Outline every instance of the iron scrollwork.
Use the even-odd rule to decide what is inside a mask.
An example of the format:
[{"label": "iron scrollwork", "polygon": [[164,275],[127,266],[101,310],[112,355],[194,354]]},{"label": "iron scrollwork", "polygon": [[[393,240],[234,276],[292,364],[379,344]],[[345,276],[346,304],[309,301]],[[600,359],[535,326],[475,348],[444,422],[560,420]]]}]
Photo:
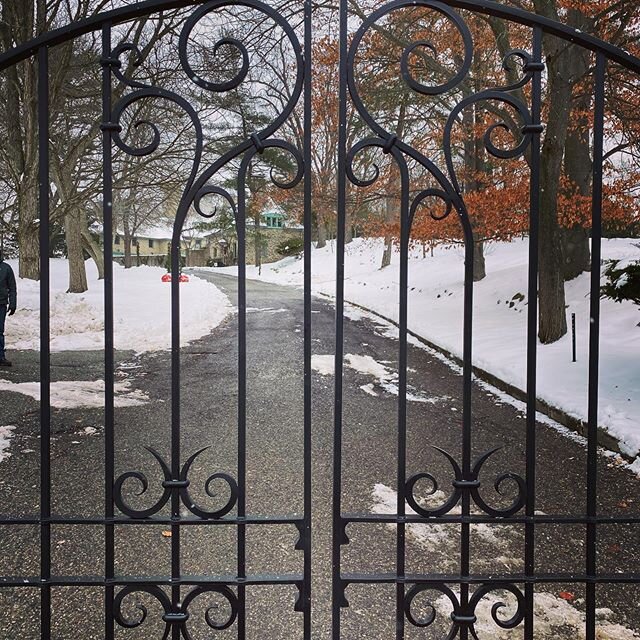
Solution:
[{"label": "iron scrollwork", "polygon": [[[441,211],[431,209],[430,214],[434,220],[444,220],[455,210],[463,229],[466,250],[467,280],[472,271],[469,252],[473,244],[473,228],[456,172],[451,138],[453,128],[463,110],[474,104],[500,103],[517,114],[520,128],[514,128],[513,122],[499,121],[489,125],[483,137],[486,152],[497,158],[510,160],[524,155],[533,137],[543,131],[542,125],[533,121],[529,107],[515,94],[545,68],[525,50],[513,49],[503,59],[503,69],[511,75],[511,82],[504,86],[485,90],[463,97],[450,112],[444,129],[443,147],[446,170],[441,170],[436,163],[383,127],[368,110],[359,92],[354,70],[359,46],[366,33],[379,21],[394,11],[405,8],[421,7],[438,13],[450,23],[461,39],[464,52],[459,67],[446,82],[429,86],[412,77],[409,61],[411,56],[421,49],[437,53],[434,44],[423,39],[404,47],[400,61],[401,76],[408,87],[421,95],[438,96],[458,88],[468,75],[471,68],[474,46],[470,28],[457,12],[441,3],[429,0],[396,0],[383,6],[365,19],[353,39],[347,59],[347,77],[351,99],[362,119],[377,136],[356,143],[347,153],[347,176],[353,184],[360,187],[370,186],[379,178],[380,170],[374,163],[372,176],[356,177],[353,167],[354,157],[363,150],[376,147],[393,156],[403,177],[403,202],[401,208],[401,243],[407,247],[416,211],[428,198],[442,202]],[[438,483],[432,474],[425,472],[414,475],[405,482],[407,501],[416,513],[426,518],[442,516],[452,511],[466,493],[483,512],[495,517],[508,517],[522,509],[526,500],[526,483],[522,477],[510,472],[499,475],[493,485],[499,494],[505,482],[510,481],[516,484],[517,494],[509,506],[502,508],[491,507],[480,494],[480,471],[485,463],[498,449],[491,450],[479,457],[469,470],[464,470],[454,457],[438,447],[434,447],[450,462],[454,473],[453,492],[441,506],[432,509],[420,505],[415,495],[416,484],[422,479],[431,482],[430,496],[438,489]],[[419,191],[409,202],[404,190],[409,190],[406,158],[410,158],[428,174],[436,185]],[[515,139],[514,147],[507,149],[498,147],[493,136],[499,130],[508,131]],[[520,67],[522,73],[518,75],[515,63]]]},{"label": "iron scrollwork", "polygon": [[478,587],[466,604],[461,603],[457,595],[450,587],[443,583],[430,583],[428,584],[415,584],[406,594],[404,600],[404,612],[407,619],[413,626],[420,628],[430,627],[437,620],[438,612],[435,604],[431,601],[426,603],[427,613],[422,616],[416,615],[412,608],[416,599],[421,593],[434,592],[449,601],[452,610],[450,615],[451,625],[449,630],[443,640],[454,640],[458,635],[461,629],[466,629],[475,640],[479,640],[475,627],[477,620],[477,608],[480,601],[492,592],[506,592],[512,595],[516,601],[516,607],[514,612],[509,618],[500,618],[499,613],[509,605],[501,601],[495,602],[491,608],[491,618],[498,627],[507,630],[516,628],[524,619],[525,611],[525,596],[519,588],[510,583],[485,584]]},{"label": "iron scrollwork", "polygon": [[224,600],[228,609],[222,617],[218,617],[220,606],[216,604],[205,609],[204,619],[208,627],[216,631],[222,631],[233,625],[238,615],[238,599],[236,593],[226,585],[211,585],[194,587],[177,606],[173,606],[171,600],[163,589],[156,585],[128,585],[119,591],[114,598],[114,618],[121,627],[131,629],[141,627],[147,619],[148,611],[146,605],[136,602],[135,607],[139,612],[139,617],[133,618],[123,613],[123,605],[127,599],[133,596],[146,594],[158,601],[164,611],[162,620],[165,624],[162,640],[166,640],[174,628],[178,629],[184,640],[193,640],[193,636],[189,630],[188,621],[190,617],[189,606],[196,599],[207,594],[216,594]]},{"label": "iron scrollwork", "polygon": [[160,511],[168,502],[173,491],[177,491],[185,507],[195,515],[203,519],[215,519],[220,518],[229,513],[235,506],[238,496],[238,487],[234,478],[226,473],[218,472],[209,476],[205,483],[205,491],[209,497],[216,498],[217,494],[211,488],[214,482],[222,480],[229,487],[229,498],[223,506],[215,510],[208,510],[200,506],[192,497],[189,492],[190,481],[188,477],[191,466],[198,456],[210,447],[205,447],[194,454],[184,463],[178,478],[172,478],[170,467],[155,449],[145,448],[150,452],[160,465],[164,478],[162,482],[163,493],[156,503],[147,509],[139,510],[132,507],[127,503],[123,495],[124,484],[129,480],[136,480],[141,485],[141,489],[136,495],[140,496],[147,492],[148,486],[148,480],[142,472],[136,471],[129,471],[124,473],[117,478],[114,485],[114,499],[117,506],[122,512],[132,518],[140,519],[151,517]]},{"label": "iron scrollwork", "polygon": [[427,508],[420,504],[415,495],[417,483],[422,480],[427,480],[432,485],[426,495],[433,495],[438,489],[438,483],[435,477],[429,472],[424,472],[413,475],[406,481],[406,499],[415,512],[427,519],[444,515],[452,511],[462,499],[464,492],[468,492],[476,505],[484,512],[494,517],[507,517],[516,513],[524,506],[526,498],[526,485],[524,479],[515,473],[507,472],[498,476],[494,483],[495,490],[500,494],[504,482],[511,481],[515,483],[518,491],[516,496],[508,507],[502,508],[495,508],[487,504],[480,493],[481,482],[479,478],[482,467],[489,458],[500,449],[500,447],[490,450],[479,457],[472,466],[471,472],[465,475],[454,457],[439,447],[432,447],[443,455],[451,464],[454,474],[454,478],[452,482],[453,492],[443,505],[436,508]]},{"label": "iron scrollwork", "polygon": [[[142,56],[137,45],[125,42],[115,47],[110,58],[101,62],[109,66],[118,80],[131,90],[114,105],[110,123],[104,123],[112,130],[114,143],[126,154],[137,157],[150,155],[158,149],[161,142],[161,132],[156,124],[144,118],[135,122],[130,127],[135,130],[145,126],[151,133],[151,141],[137,147],[122,138],[120,122],[127,109],[143,99],[160,99],[172,102],[185,112],[190,119],[194,128],[195,147],[191,171],[184,188],[174,224],[172,259],[175,263],[182,227],[191,206],[201,216],[209,218],[216,216],[217,208],[211,213],[206,212],[202,206],[203,197],[210,195],[220,196],[230,205],[238,229],[244,225],[244,201],[241,206],[225,188],[210,184],[210,180],[235,158],[245,153],[243,167],[253,160],[256,153],[261,153],[267,148],[278,148],[290,153],[295,160],[296,172],[292,180],[283,181],[271,172],[271,179],[278,188],[288,189],[298,184],[304,173],[303,159],[299,150],[286,141],[270,138],[291,114],[301,94],[303,79],[303,69],[301,47],[293,29],[279,13],[258,0],[245,0],[241,2],[214,0],[197,8],[185,22],[179,38],[178,49],[181,66],[188,78],[199,87],[212,92],[226,92],[236,88],[248,77],[250,59],[246,46],[236,38],[224,37],[213,44],[211,50],[214,56],[224,47],[231,47],[240,53],[240,67],[231,79],[221,82],[215,82],[202,78],[195,72],[189,59],[189,39],[196,25],[207,15],[228,6],[239,6],[261,12],[281,28],[292,45],[297,64],[296,84],[285,109],[260,131],[252,134],[208,167],[202,169],[203,129],[197,112],[188,100],[174,92],[133,79],[124,72],[121,57],[127,54],[132,56],[132,66],[136,68]],[[205,449],[198,451],[185,462],[178,477],[172,477],[170,466],[157,451],[148,448],[160,466],[163,476],[161,497],[148,509],[135,509],[124,499],[123,490],[126,481],[136,480],[142,488],[137,495],[143,495],[150,486],[145,475],[138,471],[127,471],[117,478],[114,485],[114,500],[120,511],[132,518],[147,518],[159,512],[168,503],[173,491],[178,492],[183,503],[195,515],[204,519],[221,518],[232,510],[237,502],[239,489],[234,478],[222,472],[211,474],[205,484],[205,491],[211,498],[216,496],[212,489],[213,482],[223,482],[228,486],[229,497],[225,504],[215,510],[208,510],[199,505],[189,493],[189,471],[195,460]],[[239,180],[243,180],[246,169],[240,169]]]}]

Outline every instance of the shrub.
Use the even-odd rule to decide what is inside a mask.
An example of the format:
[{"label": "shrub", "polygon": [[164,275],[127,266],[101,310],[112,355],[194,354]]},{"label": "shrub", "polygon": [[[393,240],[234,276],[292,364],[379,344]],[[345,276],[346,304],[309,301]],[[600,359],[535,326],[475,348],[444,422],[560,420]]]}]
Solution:
[{"label": "shrub", "polygon": [[608,261],[604,273],[607,278],[607,282],[601,287],[601,292],[602,296],[618,302],[629,300],[640,307],[640,261],[630,262],[620,265],[620,261],[616,260],[614,261]]},{"label": "shrub", "polygon": [[284,257],[297,255],[303,252],[304,248],[304,243],[303,238],[292,236],[280,242],[276,248],[276,253]]}]

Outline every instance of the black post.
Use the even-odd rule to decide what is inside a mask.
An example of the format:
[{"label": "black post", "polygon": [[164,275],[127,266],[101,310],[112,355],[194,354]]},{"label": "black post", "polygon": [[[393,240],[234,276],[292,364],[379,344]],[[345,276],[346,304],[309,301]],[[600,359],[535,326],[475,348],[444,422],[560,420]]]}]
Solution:
[{"label": "black post", "polygon": [[572,355],[573,357],[572,362],[577,362],[576,351],[576,314],[572,312]]}]

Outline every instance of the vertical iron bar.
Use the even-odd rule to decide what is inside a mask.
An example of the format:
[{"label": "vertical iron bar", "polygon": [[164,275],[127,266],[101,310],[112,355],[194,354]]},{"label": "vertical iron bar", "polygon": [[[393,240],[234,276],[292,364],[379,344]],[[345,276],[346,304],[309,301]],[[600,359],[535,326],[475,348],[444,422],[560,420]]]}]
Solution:
[{"label": "vertical iron bar", "polygon": [[[462,221],[464,227],[465,237],[465,258],[463,348],[463,413],[462,446],[462,469],[463,477],[468,480],[471,476],[472,433],[472,355],[474,263],[473,265],[474,241],[470,220],[466,211]],[[462,610],[466,610],[469,600],[470,550],[470,525],[468,521],[461,523],[460,583],[460,603]],[[470,495],[468,491],[463,491],[461,502],[461,515],[467,519],[470,514]],[[463,626],[460,630],[460,640],[468,640],[468,628]]]},{"label": "vertical iron bar", "polygon": [[572,322],[572,362],[576,363],[577,359],[576,335],[576,314],[572,312],[571,316]]},{"label": "vertical iron bar", "polygon": [[347,82],[347,55],[348,19],[347,0],[339,0],[339,119],[337,194],[336,282],[335,352],[334,405],[333,478],[332,598],[332,640],[340,640],[340,628],[341,606],[343,597],[341,580],[342,504],[341,498],[342,484],[341,474],[342,470],[343,404],[343,365],[344,347],[343,343],[344,331],[344,259],[346,204]]},{"label": "vertical iron bar", "polygon": [[[180,473],[181,444],[180,439],[181,424],[180,367],[180,288],[181,254],[181,229],[174,227],[171,250],[172,273],[171,284],[171,430],[171,474],[173,479],[178,480]],[[180,607],[181,591],[179,582],[181,575],[180,546],[180,493],[173,489],[171,496],[171,515],[172,521],[171,530],[172,534],[171,539],[171,598],[173,611],[178,611]],[[180,640],[181,633],[179,625],[172,625],[172,640]]]},{"label": "vertical iron bar", "polygon": [[[246,338],[246,189],[245,183],[247,170],[254,152],[250,149],[245,155],[239,172],[238,185],[238,209],[236,222],[238,243],[238,401],[238,518],[242,519],[246,514],[246,362],[247,357]],[[237,571],[239,580],[246,578],[246,527],[242,522],[238,527],[237,552]],[[246,589],[244,584],[238,584],[238,640],[244,640],[246,633]]]},{"label": "vertical iron bar", "polygon": [[41,588],[41,639],[48,640],[51,635],[51,588],[48,582],[51,576],[51,533],[49,521],[51,514],[50,425],[51,415],[50,400],[50,316],[49,221],[49,100],[48,49],[44,46],[38,49],[38,146],[39,216],[40,290],[40,491],[40,571],[43,584]]},{"label": "vertical iron bar", "polygon": [[304,168],[305,172],[304,183],[304,352],[304,504],[304,587],[303,600],[304,612],[303,633],[305,640],[311,640],[311,588],[312,550],[311,546],[312,532],[311,512],[312,508],[312,465],[311,450],[312,446],[311,379],[312,316],[311,311],[311,240],[312,206],[311,148],[312,106],[312,0],[305,0],[304,11],[304,40],[305,62],[304,107]]},{"label": "vertical iron bar", "polygon": [[[407,329],[408,307],[408,256],[410,232],[409,225],[409,179],[408,172],[403,156],[398,152],[394,153],[401,175],[401,201],[400,218],[401,232],[399,314],[399,374],[397,456],[397,514],[399,518],[405,517],[406,455],[407,433]],[[396,524],[396,573],[398,578],[405,578],[405,541],[406,530],[403,521]],[[405,633],[404,595],[405,590],[403,580],[398,580],[396,584],[396,640],[403,640]]]},{"label": "vertical iron bar", "polygon": [[[605,109],[605,100],[604,89],[607,66],[607,61],[602,53],[596,53],[594,125],[593,177],[592,208],[592,258],[590,304],[589,369],[588,408],[587,492],[587,518],[594,519],[597,515],[597,448],[598,414],[599,358],[600,310],[600,279],[602,224],[603,158],[603,137]],[[586,570],[587,578],[595,578],[597,571],[597,526],[595,521],[591,520],[587,522],[587,553]],[[586,587],[586,640],[595,640],[596,583],[588,580]]]},{"label": "vertical iron bar", "polygon": [[[538,296],[539,240],[540,192],[540,155],[541,149],[540,134],[533,134],[531,141],[530,197],[530,217],[528,271],[527,361],[526,453],[526,515],[532,518],[535,514],[536,476],[536,407],[537,385],[537,330]],[[525,526],[525,575],[530,578],[535,575],[535,524],[529,521]],[[526,582],[525,587],[525,609],[524,632],[525,640],[534,640],[534,582]],[[532,84],[532,107],[531,112],[533,125],[540,125],[542,80],[541,71],[533,73]],[[533,34],[533,63],[540,63],[542,54],[542,32],[540,28],[535,28]]]},{"label": "vertical iron bar", "polygon": [[[105,385],[105,412],[104,416],[105,432],[105,516],[107,520],[114,517],[113,485],[114,481],[114,336],[113,311],[113,186],[111,114],[112,106],[111,67],[109,61],[111,57],[111,23],[106,23],[102,30],[102,52],[103,60],[102,83],[102,113],[103,129],[102,133],[103,153],[103,222],[104,266],[104,324],[105,338],[104,349]],[[113,580],[115,571],[114,549],[115,543],[114,524],[105,524],[105,581]],[[113,608],[114,590],[113,586],[107,585],[105,589],[105,640],[112,640],[114,636],[114,623]]]}]

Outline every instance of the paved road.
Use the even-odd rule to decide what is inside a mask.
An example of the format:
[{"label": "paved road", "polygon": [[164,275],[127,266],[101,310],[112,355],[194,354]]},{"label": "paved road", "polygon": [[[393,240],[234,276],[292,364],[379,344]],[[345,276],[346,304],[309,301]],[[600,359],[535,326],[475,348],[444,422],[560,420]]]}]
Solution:
[{"label": "paved road", "polygon": [[[254,514],[300,514],[302,509],[302,291],[250,281],[248,285],[248,512]],[[345,324],[345,353],[374,359],[351,358],[345,370],[344,427],[344,512],[384,513],[394,503],[397,399],[394,389],[398,344],[388,327],[356,314]],[[211,444],[191,473],[193,487],[201,487],[211,471],[227,471],[235,476],[237,411],[236,320],[233,316],[209,335],[182,350],[182,444],[184,457]],[[150,505],[157,496],[158,467],[143,447],[152,446],[168,458],[170,413],[169,355],[118,353],[118,378],[150,397],[146,405],[116,409],[116,471],[141,470],[151,481],[146,495],[126,494],[133,505]],[[461,376],[427,351],[411,345],[409,355],[409,473],[428,470],[440,479],[443,490],[450,486],[450,468],[430,445],[459,451],[461,412]],[[53,411],[53,508],[57,514],[101,516],[103,506],[102,410],[62,409]],[[314,638],[329,639],[333,378],[315,371],[313,380]],[[38,511],[38,465],[38,403],[26,396],[0,391],[0,424],[17,425],[10,458],[0,464],[0,512],[21,515]],[[538,425],[538,509],[548,514],[580,513],[585,500],[585,450],[582,444],[543,423]],[[505,471],[524,473],[524,420],[521,410],[481,387],[474,388],[474,450],[478,454],[495,446],[504,447],[485,467],[488,480]],[[164,526],[120,526],[116,533],[116,571],[125,575],[157,575],[170,573],[170,543]],[[293,611],[295,588],[248,589],[248,637],[272,640],[300,638],[301,616]],[[395,638],[394,589],[351,586],[348,591],[350,606],[344,613],[344,639]],[[183,572],[191,575],[235,572],[235,532],[229,526],[190,526],[182,533]],[[472,572],[516,575],[522,570],[523,534],[520,526],[498,524],[473,527]],[[54,588],[54,639],[102,639],[102,606],[99,590]],[[407,540],[407,573],[458,571],[459,533],[455,525],[411,526]],[[100,527],[53,527],[54,574],[89,575],[102,572],[103,540]],[[302,555],[293,549],[297,536],[294,526],[247,527],[248,572],[299,572]],[[350,526],[350,544],[344,548],[344,571],[394,571],[396,533],[386,524]],[[535,555],[541,572],[584,571],[583,526],[540,527]],[[540,637],[579,638],[574,622],[579,621],[583,588],[552,583],[540,600]],[[639,480],[611,457],[599,458],[601,512],[627,515],[640,505]],[[0,590],[0,640],[38,638],[37,590]],[[37,527],[0,527],[0,575],[38,575]],[[597,551],[602,572],[639,571],[640,543],[637,528],[602,527]],[[597,606],[612,610],[600,612],[604,638],[627,638],[611,622],[640,630],[637,588],[600,587]],[[62,353],[53,355],[53,380],[94,380],[103,376],[101,353]],[[313,351],[316,356],[334,354],[333,308],[329,300],[313,300]],[[143,598],[150,615],[140,628],[118,633],[118,638],[151,639],[163,636],[157,605]],[[37,380],[37,354],[15,353],[16,367],[0,376],[15,382]],[[215,634],[197,626],[205,611],[191,609],[194,637],[236,637],[234,628]],[[235,300],[235,279],[202,272]],[[496,640],[522,636],[501,631],[493,624],[479,636]],[[365,370],[374,361],[385,367],[382,381]],[[555,596],[564,590],[573,593],[575,608]],[[438,617],[432,628],[448,622],[438,601]],[[422,632],[408,628],[407,637],[432,637]],[[202,492],[197,498],[210,506],[217,503]],[[509,499],[488,492],[494,505]]]}]

